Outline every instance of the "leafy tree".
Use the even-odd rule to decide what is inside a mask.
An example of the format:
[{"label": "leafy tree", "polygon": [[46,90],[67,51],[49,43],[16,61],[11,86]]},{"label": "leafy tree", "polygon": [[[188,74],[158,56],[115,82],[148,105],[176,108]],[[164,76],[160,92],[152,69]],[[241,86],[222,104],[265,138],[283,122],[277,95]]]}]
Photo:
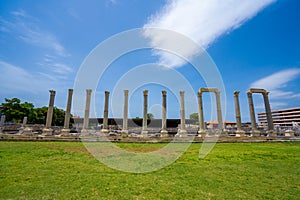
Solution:
[{"label": "leafy tree", "polygon": [[[3,103],[2,104],[2,108],[1,113],[6,116],[6,120],[18,123],[21,123],[24,117],[27,117],[27,123],[32,124],[45,124],[47,115],[48,107],[45,106],[40,108],[34,108],[34,104],[26,102],[22,103],[21,103],[20,99],[16,98],[10,99],[5,98],[5,102]],[[63,126],[64,124],[65,111],[56,107],[54,107],[53,112],[52,125],[57,126]]]},{"label": "leafy tree", "polygon": [[154,119],[154,115],[151,113],[147,113],[147,119]]},{"label": "leafy tree", "polygon": [[3,103],[2,104],[2,114],[6,116],[6,120],[18,123],[22,122],[22,121],[24,117],[28,117],[28,122],[29,122],[35,118],[34,105],[31,103],[26,102],[22,103],[21,103],[20,99],[16,98],[11,99],[5,98],[5,102]]},{"label": "leafy tree", "polygon": [[190,114],[190,119],[197,120],[198,120],[198,113],[194,113]]}]

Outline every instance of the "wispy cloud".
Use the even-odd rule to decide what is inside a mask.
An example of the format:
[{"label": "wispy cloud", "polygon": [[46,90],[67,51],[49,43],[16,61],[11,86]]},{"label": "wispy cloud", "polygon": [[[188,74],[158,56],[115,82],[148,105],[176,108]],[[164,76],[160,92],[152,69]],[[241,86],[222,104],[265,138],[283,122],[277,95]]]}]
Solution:
[{"label": "wispy cloud", "polygon": [[275,99],[283,99],[296,98],[300,98],[300,94],[290,91],[283,90],[287,87],[289,82],[299,77],[300,73],[300,69],[298,68],[291,68],[274,73],[268,76],[258,80],[253,83],[252,83],[250,87],[255,88],[263,88],[270,92],[270,98]]},{"label": "wispy cloud", "polygon": [[42,30],[38,24],[38,20],[28,14],[23,10],[18,10],[20,11],[15,11],[11,12],[12,17],[13,16],[11,20],[0,19],[1,22],[4,28],[12,32],[21,40],[31,45],[32,45],[46,49],[51,50],[49,51],[55,52],[55,54],[62,57],[66,57],[70,55],[63,46],[54,35],[49,32]]},{"label": "wispy cloud", "polygon": [[0,60],[0,71],[1,89],[0,94],[4,96],[8,94],[17,94],[25,92],[29,94],[38,94],[42,92],[46,91],[52,88],[61,88],[57,86],[59,83],[58,79],[52,76],[50,77],[47,76],[37,72],[35,73],[29,72],[21,67],[19,66],[14,65],[10,63],[6,62]]},{"label": "wispy cloud", "polygon": [[[253,17],[260,11],[275,1],[276,0],[253,0],[249,1],[233,0],[226,1],[222,0],[203,0],[199,1],[193,0],[171,0],[155,15],[151,16],[147,23],[143,27],[151,27],[167,29],[175,31],[185,35],[196,41],[200,45],[204,48],[208,47],[219,37],[237,28]],[[160,59],[160,63],[172,67],[181,66],[185,62],[172,54],[161,51],[155,51],[155,54],[159,55]],[[178,41],[172,41],[172,36],[157,34],[157,32],[149,32],[145,34],[151,41],[152,46],[155,47],[163,45],[161,42],[176,45]],[[194,49],[190,49],[187,46],[183,56],[189,58],[197,53]]]},{"label": "wispy cloud", "polygon": [[37,47],[38,49],[42,49],[46,51],[45,58],[37,62],[38,66],[43,66],[43,70],[46,70],[49,74],[53,73],[57,75],[62,75],[70,73],[72,71],[72,67],[66,64],[64,60],[62,63],[62,59],[66,59],[70,55],[64,47],[58,40],[56,36],[48,31],[43,30],[40,25],[40,21],[36,18],[28,14],[23,10],[19,10],[10,12],[11,18],[7,19],[0,18],[1,27],[0,31],[4,32],[11,36],[15,36],[19,40],[33,46]]}]

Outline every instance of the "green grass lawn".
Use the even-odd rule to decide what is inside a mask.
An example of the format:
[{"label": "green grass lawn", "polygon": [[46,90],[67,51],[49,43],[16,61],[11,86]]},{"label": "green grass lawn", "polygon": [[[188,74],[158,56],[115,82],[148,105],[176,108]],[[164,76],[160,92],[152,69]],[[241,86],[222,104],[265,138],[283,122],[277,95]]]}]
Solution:
[{"label": "green grass lawn", "polygon": [[[300,199],[300,143],[219,143],[204,160],[197,157],[201,144],[192,144],[188,151],[174,163],[158,171],[144,174],[134,174],[117,171],[106,167],[87,152],[82,143],[78,142],[7,142],[1,141],[0,146],[0,199],[7,199]],[[119,144],[120,147],[136,151],[149,151],[163,146],[165,144]]]}]

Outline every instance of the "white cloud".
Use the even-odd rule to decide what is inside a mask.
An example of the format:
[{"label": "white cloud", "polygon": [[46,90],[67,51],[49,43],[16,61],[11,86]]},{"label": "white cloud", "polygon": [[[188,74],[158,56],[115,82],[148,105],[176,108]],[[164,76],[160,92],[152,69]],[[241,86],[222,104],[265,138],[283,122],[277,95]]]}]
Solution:
[{"label": "white cloud", "polygon": [[270,92],[270,98],[275,99],[283,99],[296,98],[300,98],[300,94],[295,93],[291,91],[284,91],[283,89],[287,87],[288,83],[296,78],[300,75],[300,69],[296,68],[291,68],[293,69],[288,69],[280,71],[263,78],[258,80],[251,84],[250,88],[263,88]]},{"label": "white cloud", "polygon": [[[175,31],[185,35],[191,38],[204,48],[209,47],[216,39],[238,27],[248,20],[255,16],[260,11],[276,0],[253,0],[249,1],[233,0],[203,0],[199,1],[195,0],[170,0],[164,7],[164,8],[155,15],[151,17],[144,27],[151,27],[167,29]],[[176,45],[178,41],[173,41],[169,35],[161,35],[154,32],[149,32],[144,35],[150,39],[153,47],[161,46],[165,43]],[[185,63],[183,60],[169,53],[161,51],[155,51],[155,54],[159,55],[160,59],[160,63],[173,67],[180,66]],[[188,47],[180,46],[180,48],[185,48],[182,56],[189,58],[197,53],[196,49],[191,49]]]},{"label": "white cloud", "polygon": [[38,24],[39,20],[29,15],[23,10],[19,10],[11,12],[12,17],[11,20],[7,20],[0,18],[2,28],[0,30],[3,32],[9,32],[12,34],[16,35],[17,38],[26,43],[35,46],[40,47],[55,53],[57,55],[62,57],[66,57],[70,55],[63,46],[57,39],[54,35],[49,32],[42,30]]},{"label": "white cloud", "polygon": [[57,80],[55,79],[49,79],[49,78],[42,75],[37,75],[34,73],[30,73],[22,68],[6,62],[2,61],[0,61],[0,71],[1,89],[1,93],[2,95],[7,94],[17,94],[20,92],[24,92],[32,94],[34,93],[38,93],[44,90],[46,90],[46,91],[54,86]]}]

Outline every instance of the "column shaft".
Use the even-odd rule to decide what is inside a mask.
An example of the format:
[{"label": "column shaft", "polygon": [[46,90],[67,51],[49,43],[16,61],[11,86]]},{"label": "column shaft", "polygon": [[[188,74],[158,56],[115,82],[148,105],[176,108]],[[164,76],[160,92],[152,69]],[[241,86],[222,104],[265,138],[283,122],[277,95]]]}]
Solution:
[{"label": "column shaft", "polygon": [[71,107],[72,101],[73,89],[69,89],[68,92],[68,98],[67,103],[65,116],[64,123],[64,129],[69,129],[70,119]]},{"label": "column shaft", "polygon": [[123,132],[126,133],[128,132],[128,90],[124,90],[124,103],[123,118]]},{"label": "column shaft", "polygon": [[180,91],[180,108],[181,124],[181,128],[180,126],[181,132],[184,132],[186,130],[185,123],[185,113],[184,98],[184,91]]},{"label": "column shaft", "polygon": [[218,125],[218,129],[222,131],[223,129],[223,125],[222,114],[221,107],[220,96],[220,92],[218,91],[215,92],[216,98],[216,105],[217,109]]},{"label": "column shaft", "polygon": [[263,95],[265,107],[266,114],[267,118],[268,126],[269,131],[273,131],[274,129],[273,121],[272,117],[272,113],[271,110],[268,96],[268,92],[264,92],[266,93],[262,93]]},{"label": "column shaft", "polygon": [[85,112],[83,125],[83,129],[85,132],[88,128],[89,124],[89,117],[90,107],[91,95],[92,91],[91,89],[87,89],[86,92],[86,97]]},{"label": "column shaft", "polygon": [[202,92],[199,91],[198,94],[198,113],[199,127],[199,131],[197,132],[202,133],[205,131],[204,122],[203,106],[202,96]]},{"label": "column shaft", "polygon": [[105,96],[104,107],[103,122],[103,127],[104,131],[108,131],[108,115],[109,99],[109,93],[110,95],[109,91],[105,91]]},{"label": "column shaft", "polygon": [[239,91],[235,91],[234,94],[235,111],[236,117],[237,130],[240,131],[241,129],[241,116],[240,112],[239,97]]},{"label": "column shaft", "polygon": [[143,111],[143,115],[142,134],[147,134],[147,120],[148,104],[148,90],[144,90],[143,93],[144,98]]},{"label": "column shaft", "polygon": [[255,114],[253,101],[252,94],[251,92],[247,92],[249,107],[250,116],[251,122],[252,131],[256,131],[257,130],[256,125],[256,123]]},{"label": "column shaft", "polygon": [[55,91],[53,90],[48,91],[50,92],[50,97],[48,109],[47,115],[45,128],[48,129],[51,127],[53,114],[53,110],[55,95]]}]

